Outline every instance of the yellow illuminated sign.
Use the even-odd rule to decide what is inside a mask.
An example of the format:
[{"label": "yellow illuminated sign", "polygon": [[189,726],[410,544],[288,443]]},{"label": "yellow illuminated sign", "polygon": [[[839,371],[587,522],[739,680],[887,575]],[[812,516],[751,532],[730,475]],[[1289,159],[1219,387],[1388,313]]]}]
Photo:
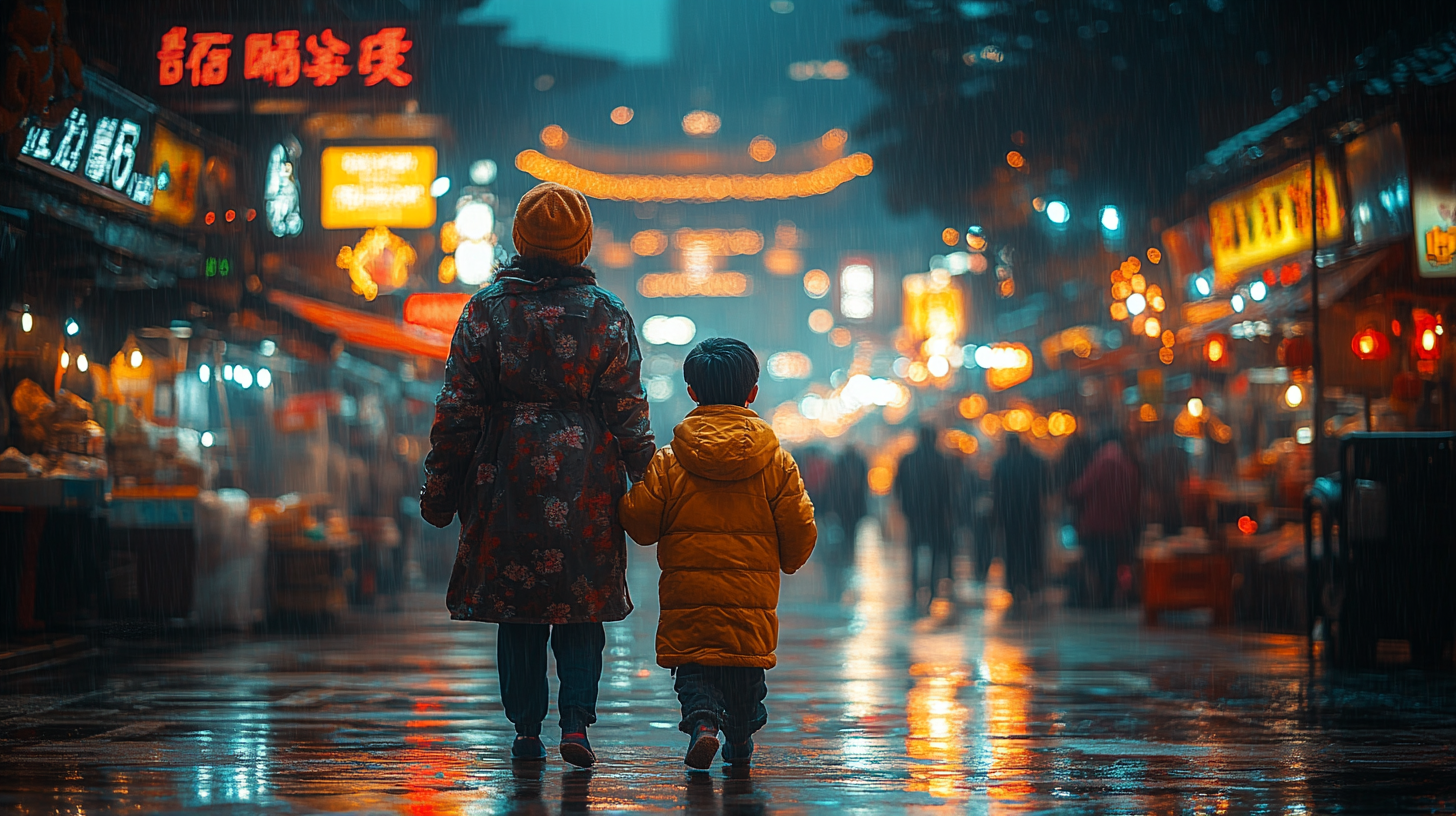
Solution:
[{"label": "yellow illuminated sign", "polygon": [[159,124],[154,130],[152,138],[152,175],[157,181],[152,205],[155,216],[181,226],[189,226],[196,216],[197,206],[196,196],[199,177],[203,170],[204,156],[202,149],[175,136]]},{"label": "yellow illuminated sign", "polygon": [[436,220],[436,204],[428,189],[436,177],[437,153],[432,146],[409,146],[370,147],[356,146],[325,148],[321,161],[321,182],[322,194],[320,222],[325,229],[371,228],[378,226],[401,228],[430,228]]},{"label": "yellow illuminated sign", "polygon": [[908,337],[918,343],[934,337],[944,338],[952,342],[958,339],[966,327],[961,290],[949,275],[938,276],[930,272],[904,276],[902,280],[902,319]]},{"label": "yellow illuminated sign", "polygon": [[[1307,160],[1212,204],[1209,209],[1211,246],[1216,276],[1216,291],[1223,291],[1236,285],[1240,273],[1311,248],[1310,165]],[[1342,212],[1334,175],[1324,161],[1316,162],[1317,191],[1314,217],[1321,245],[1327,246],[1342,237]]]}]

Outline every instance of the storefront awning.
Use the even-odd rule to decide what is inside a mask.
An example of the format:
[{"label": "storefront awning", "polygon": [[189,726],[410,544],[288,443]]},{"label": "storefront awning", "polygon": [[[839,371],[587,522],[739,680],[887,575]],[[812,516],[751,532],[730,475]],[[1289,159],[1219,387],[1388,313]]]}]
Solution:
[{"label": "storefront awning", "polygon": [[[1249,302],[1243,313],[1234,313],[1231,308],[1226,308],[1221,316],[1189,327],[1191,341],[1200,342],[1212,334],[1228,331],[1231,326],[1246,321],[1267,321],[1308,310],[1309,296],[1309,282],[1307,277],[1294,286],[1275,288],[1262,303]],[[1399,245],[1392,245],[1371,253],[1344,260],[1320,271],[1320,307],[1325,310],[1337,302],[1357,284],[1394,254],[1400,251]]]},{"label": "storefront awning", "polygon": [[268,301],[327,332],[336,335],[345,342],[376,350],[404,355],[423,356],[442,361],[448,357],[451,337],[443,332],[402,323],[387,318],[350,309],[327,302],[275,290],[268,294]]}]

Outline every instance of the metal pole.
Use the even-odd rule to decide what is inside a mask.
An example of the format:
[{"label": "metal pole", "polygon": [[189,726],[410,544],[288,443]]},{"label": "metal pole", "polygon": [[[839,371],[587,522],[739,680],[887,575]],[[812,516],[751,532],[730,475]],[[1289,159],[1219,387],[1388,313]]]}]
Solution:
[{"label": "metal pole", "polygon": [[1311,111],[1310,128],[1310,166],[1309,170],[1310,188],[1311,271],[1310,280],[1312,362],[1311,373],[1311,391],[1313,420],[1312,453],[1312,463],[1315,478],[1325,474],[1326,470],[1324,451],[1327,447],[1324,441],[1324,409],[1322,395],[1323,384],[1320,306],[1319,294],[1320,288],[1318,257],[1318,203],[1317,186],[1318,178],[1316,169],[1319,152],[1319,129]]}]

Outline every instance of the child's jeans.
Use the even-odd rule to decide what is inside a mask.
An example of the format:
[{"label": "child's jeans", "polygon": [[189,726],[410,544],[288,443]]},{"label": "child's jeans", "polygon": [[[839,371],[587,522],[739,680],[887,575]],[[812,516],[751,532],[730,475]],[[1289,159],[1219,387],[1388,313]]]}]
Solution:
[{"label": "child's jeans", "polygon": [[678,729],[690,735],[699,721],[707,721],[720,729],[731,744],[741,744],[766,724],[768,714],[763,702],[767,694],[764,668],[688,664],[675,668],[675,689],[680,701],[683,717]]}]

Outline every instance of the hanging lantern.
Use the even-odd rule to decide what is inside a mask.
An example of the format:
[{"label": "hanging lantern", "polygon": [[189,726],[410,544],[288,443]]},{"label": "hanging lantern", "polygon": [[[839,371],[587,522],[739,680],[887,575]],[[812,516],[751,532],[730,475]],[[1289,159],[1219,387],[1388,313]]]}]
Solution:
[{"label": "hanging lantern", "polygon": [[1386,359],[1390,351],[1389,341],[1385,333],[1375,328],[1367,328],[1358,332],[1352,337],[1351,350],[1357,358],[1363,361],[1377,361]]},{"label": "hanging lantern", "polygon": [[1439,317],[1423,309],[1414,309],[1412,316],[1413,329],[1410,335],[1413,354],[1418,361],[1433,361],[1441,358],[1443,329]]}]

